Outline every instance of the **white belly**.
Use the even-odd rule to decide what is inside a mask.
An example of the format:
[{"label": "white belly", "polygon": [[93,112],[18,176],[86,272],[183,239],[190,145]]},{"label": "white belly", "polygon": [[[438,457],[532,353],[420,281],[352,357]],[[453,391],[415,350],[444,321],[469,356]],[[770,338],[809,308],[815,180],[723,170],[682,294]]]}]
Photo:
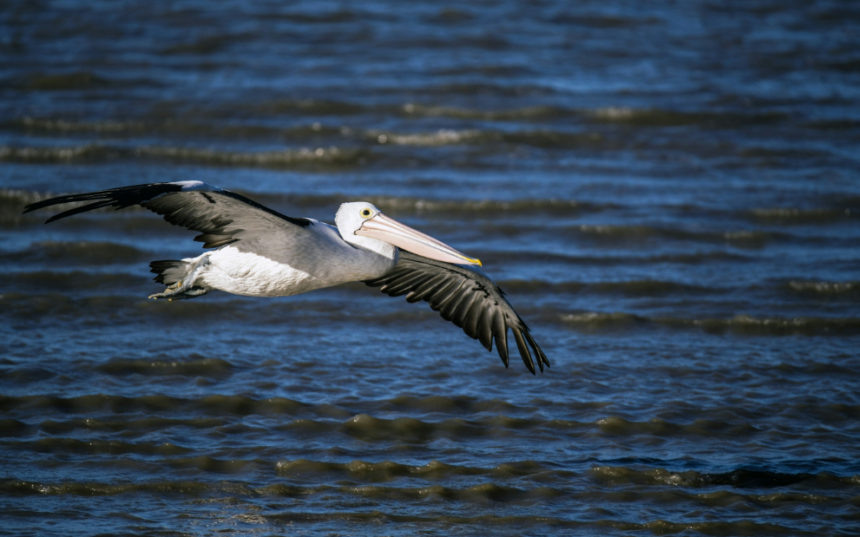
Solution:
[{"label": "white belly", "polygon": [[198,280],[203,286],[245,296],[264,297],[288,296],[338,284],[343,282],[319,278],[290,266],[253,253],[243,252],[230,246],[207,253],[209,263],[202,268]]}]

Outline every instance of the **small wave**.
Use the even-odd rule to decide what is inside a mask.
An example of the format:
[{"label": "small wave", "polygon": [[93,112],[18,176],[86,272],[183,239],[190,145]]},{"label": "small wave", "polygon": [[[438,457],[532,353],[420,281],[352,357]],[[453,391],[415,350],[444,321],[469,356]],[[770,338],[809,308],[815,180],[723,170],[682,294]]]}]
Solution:
[{"label": "small wave", "polygon": [[371,196],[368,200],[384,210],[395,211],[407,211],[417,213],[429,212],[438,213],[474,213],[483,214],[504,212],[508,214],[513,213],[547,213],[554,214],[559,213],[568,214],[584,211],[599,211],[610,207],[572,200],[554,199],[525,199],[513,201],[481,200],[470,201],[452,200],[437,200],[401,197]]},{"label": "small wave", "polygon": [[94,134],[112,138],[146,135],[192,136],[204,138],[223,138],[237,140],[265,138],[281,140],[288,139],[306,142],[310,137],[345,135],[352,131],[348,129],[325,126],[319,122],[315,122],[283,128],[251,123],[205,122],[186,119],[168,119],[160,121],[121,121],[117,120],[81,121],[24,116],[1,124],[5,128],[25,131],[31,134],[44,134],[51,136],[70,134]]},{"label": "small wave", "polygon": [[114,376],[125,376],[137,374],[151,376],[166,376],[177,375],[181,376],[226,377],[231,376],[234,366],[226,360],[215,358],[208,358],[198,355],[193,355],[179,360],[139,359],[113,359],[96,367],[97,371]]},{"label": "small wave", "polygon": [[615,243],[622,242],[636,242],[649,237],[681,241],[690,241],[717,244],[729,244],[736,247],[747,248],[762,248],[770,238],[786,238],[791,236],[776,233],[747,230],[738,230],[722,232],[718,231],[696,231],[677,228],[667,228],[646,226],[592,225],[583,224],[572,229],[584,238],[592,238],[598,241]]},{"label": "small wave", "polygon": [[29,131],[54,133],[58,132],[63,133],[103,133],[113,135],[121,133],[138,132],[145,132],[148,124],[137,121],[123,121],[109,120],[86,122],[88,121],[74,121],[62,119],[38,118],[25,116],[18,119],[10,121],[4,125],[7,127],[18,128]]},{"label": "small wave", "polygon": [[486,412],[504,412],[508,413],[520,411],[524,409],[508,402],[498,399],[482,400],[464,396],[437,396],[420,397],[401,395],[390,399],[381,401],[379,409],[383,411],[391,410],[430,413],[463,414],[474,414]]},{"label": "small wave", "polygon": [[142,284],[145,280],[139,276],[129,274],[95,273],[76,270],[69,272],[41,271],[21,272],[13,272],[1,275],[3,281],[9,284],[12,289],[19,290],[24,289],[42,292],[70,292],[84,290],[126,289]]},{"label": "small wave", "polygon": [[659,486],[664,485],[695,488],[704,488],[716,486],[730,486],[736,488],[775,488],[807,483],[811,486],[826,488],[841,488],[854,485],[855,477],[842,477],[824,473],[817,474],[805,473],[794,474],[744,468],[722,473],[709,473],[694,471],[677,472],[661,468],[643,470],[616,466],[598,466],[591,469],[591,478],[604,485],[615,486],[630,485]]},{"label": "small wave", "polygon": [[750,216],[754,219],[769,224],[796,225],[823,224],[830,223],[837,220],[851,217],[851,209],[830,209],[826,208],[810,209],[786,208],[769,208],[767,209],[755,209],[750,212]]},{"label": "small wave", "polygon": [[81,146],[61,147],[22,147],[0,146],[0,161],[26,163],[57,163],[74,162],[101,161],[131,156],[131,152],[127,149],[123,148],[106,146],[98,144],[86,144]]},{"label": "small wave", "polygon": [[[740,254],[721,251],[706,251],[678,254],[665,254],[649,256],[633,255],[609,255],[601,256],[560,254],[541,252],[529,252],[528,261],[534,263],[556,263],[589,266],[610,266],[656,264],[685,264],[696,265],[704,263],[735,262],[748,262],[753,258]],[[495,263],[523,263],[523,256],[522,252],[488,252],[481,254],[481,259],[486,259]]]},{"label": "small wave", "polygon": [[0,161],[27,163],[45,163],[94,162],[124,158],[144,158],[164,160],[176,162],[188,162],[216,166],[241,166],[291,169],[295,168],[320,166],[325,167],[339,167],[353,165],[366,161],[371,155],[367,150],[332,147],[289,149],[279,151],[245,152],[235,152],[223,150],[180,147],[144,146],[133,148],[95,144],[87,144],[82,146],[62,147],[22,147],[0,146]]},{"label": "small wave", "polygon": [[563,321],[576,327],[587,331],[604,330],[611,329],[615,330],[628,328],[632,326],[639,325],[649,322],[649,319],[637,315],[625,313],[610,313],[584,312],[582,313],[567,314],[562,316]]},{"label": "small wave", "polygon": [[166,431],[187,429],[215,429],[227,425],[227,420],[220,418],[169,418],[157,416],[137,419],[101,419],[89,417],[85,418],[75,418],[67,420],[45,420],[38,424],[38,430],[48,434],[55,435],[69,434],[78,431],[88,431],[106,433],[128,432],[140,433],[156,431]]},{"label": "small wave", "polygon": [[216,415],[230,414],[241,415],[299,414],[312,407],[304,403],[284,398],[257,399],[241,396],[212,395],[197,399],[187,399],[162,395],[131,397],[102,394],[94,394],[67,398],[52,396],[0,396],[0,408],[5,410],[20,409],[55,411],[66,413],[78,413],[109,412],[117,413],[134,412],[158,413],[168,410],[187,410]]},{"label": "small wave", "polygon": [[344,166],[357,164],[363,159],[367,159],[369,155],[368,151],[356,149],[343,149],[336,147],[310,149],[302,148],[297,150],[269,151],[250,153],[234,152],[211,149],[179,148],[172,147],[144,146],[136,149],[134,153],[138,156],[221,166],[243,166],[277,168],[291,168],[305,166]]},{"label": "small wave", "polygon": [[675,522],[663,520],[648,522],[624,522],[616,520],[573,520],[549,516],[527,516],[486,514],[474,516],[435,513],[425,516],[395,512],[375,511],[303,512],[295,511],[264,515],[265,520],[293,528],[296,524],[338,523],[351,525],[362,524],[377,528],[382,525],[410,523],[431,529],[439,524],[445,532],[450,532],[450,527],[467,526],[475,527],[479,534],[486,534],[489,527],[504,532],[514,529],[519,533],[527,529],[536,529],[540,535],[546,532],[555,533],[560,529],[584,531],[588,534],[603,535],[622,531],[630,533],[663,535],[692,533],[706,535],[773,535],[797,534],[797,530],[774,523],[762,523],[745,520],[729,522],[723,521],[705,522],[691,521]]},{"label": "small wave", "polygon": [[6,444],[13,449],[26,450],[44,453],[108,454],[117,455],[131,454],[153,456],[170,456],[186,454],[193,450],[167,442],[159,444],[145,442],[133,443],[115,440],[81,440],[70,438],[62,438],[52,437],[31,441],[22,441]]},{"label": "small wave", "polygon": [[789,289],[803,293],[829,296],[833,295],[840,296],[852,295],[860,293],[860,282],[852,281],[840,282],[790,281],[787,285]]},{"label": "small wave", "polygon": [[726,319],[693,319],[674,317],[659,317],[651,318],[628,313],[581,312],[562,315],[561,320],[565,323],[585,331],[626,329],[643,325],[662,326],[670,328],[697,328],[713,334],[735,333],[740,335],[763,336],[785,336],[796,335],[819,336],[848,336],[860,334],[860,319],[850,318],[830,318],[796,317],[792,318],[768,317],[763,318],[746,315],[740,315]]},{"label": "small wave", "polygon": [[401,134],[388,132],[368,131],[365,134],[366,139],[383,144],[387,143],[398,145],[423,146],[434,146],[455,145],[480,141],[487,136],[480,131],[476,130],[467,130],[459,131],[447,129],[437,131],[433,133],[421,133]]},{"label": "small wave", "polygon": [[595,120],[602,122],[650,127],[695,126],[714,128],[733,128],[752,125],[771,124],[785,120],[788,116],[782,113],[770,112],[755,114],[742,114],[726,112],[704,112],[698,111],[690,112],[656,109],[639,109],[623,107],[608,107],[591,111],[590,116]]},{"label": "small wave", "polygon": [[[221,184],[227,189],[247,196],[264,205],[284,211],[288,214],[298,214],[310,210],[330,210],[332,215],[339,205],[350,199],[361,199],[373,203],[384,211],[402,214],[421,214],[428,213],[476,215],[499,214],[554,214],[570,216],[588,212],[598,212],[620,207],[614,203],[600,204],[569,199],[541,199],[495,200],[491,199],[473,200],[437,199],[354,194],[348,195],[339,193],[322,195],[255,193]],[[61,193],[40,192],[21,190],[0,189],[0,208],[9,208],[9,215],[18,218],[25,205],[53,197]],[[40,218],[39,213],[23,215],[23,218]],[[151,221],[163,227],[165,223],[154,217]],[[0,211],[0,222],[7,215]],[[135,222],[135,226],[144,225],[143,221]],[[135,206],[122,211],[136,210]],[[58,210],[68,206],[59,205]]]},{"label": "small wave", "polygon": [[545,467],[533,461],[509,462],[494,468],[485,468],[448,464],[434,460],[424,465],[416,466],[387,461],[374,463],[357,460],[345,463],[315,461],[304,459],[277,462],[276,471],[281,477],[300,477],[305,478],[322,476],[343,479],[354,479],[366,482],[383,482],[405,477],[435,480],[440,480],[458,476],[488,476],[500,479],[538,474],[547,470]]}]

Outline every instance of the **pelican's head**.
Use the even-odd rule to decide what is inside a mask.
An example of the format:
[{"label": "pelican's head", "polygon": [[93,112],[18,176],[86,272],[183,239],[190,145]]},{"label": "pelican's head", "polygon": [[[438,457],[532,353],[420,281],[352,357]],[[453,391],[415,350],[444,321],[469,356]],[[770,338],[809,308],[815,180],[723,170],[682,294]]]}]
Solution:
[{"label": "pelican's head", "polygon": [[369,202],[350,202],[341,205],[334,220],[344,241],[381,253],[383,246],[394,246],[427,258],[449,263],[481,266],[480,260],[470,258],[439,241],[382,214],[380,210]]}]

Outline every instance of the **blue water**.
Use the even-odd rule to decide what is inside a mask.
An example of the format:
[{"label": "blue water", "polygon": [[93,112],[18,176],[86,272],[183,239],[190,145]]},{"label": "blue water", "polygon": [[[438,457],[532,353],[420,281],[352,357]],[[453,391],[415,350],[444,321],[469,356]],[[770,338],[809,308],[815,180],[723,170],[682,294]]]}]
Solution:
[{"label": "blue water", "polygon": [[[360,3],[190,2],[6,2],[0,8],[0,531],[12,535],[378,534],[383,535],[851,535],[860,533],[860,255],[860,106],[860,7],[850,2],[607,2]],[[25,205],[52,195],[175,180],[199,180],[241,193],[285,214],[332,222],[340,202],[362,200],[484,262],[551,360],[552,368],[534,377],[514,358],[509,369],[437,313],[358,283],[284,299],[253,299],[218,293],[179,303],[145,300],[163,288],[152,282],[148,262],[200,254],[192,235],[141,209],[89,213],[43,226],[51,211],[21,214]]]}]

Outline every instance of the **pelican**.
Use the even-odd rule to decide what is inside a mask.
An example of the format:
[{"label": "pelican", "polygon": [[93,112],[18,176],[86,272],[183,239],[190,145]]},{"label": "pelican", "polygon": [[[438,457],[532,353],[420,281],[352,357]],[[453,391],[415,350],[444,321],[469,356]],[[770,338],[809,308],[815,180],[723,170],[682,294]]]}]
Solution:
[{"label": "pelican", "polygon": [[241,195],[198,181],[180,181],[137,185],[51,198],[25,206],[24,213],[55,205],[76,202],[91,202],[52,216],[45,223],[108,206],[119,210],[136,204],[162,216],[169,223],[201,233],[193,239],[210,250],[197,257],[149,263],[156,282],[166,285],[165,291],[149,296],[153,299],[179,300],[199,297],[213,290],[254,297],[289,296],[350,282],[362,282],[390,296],[406,296],[407,302],[427,301],[431,308],[492,351],[493,340],[505,368],[509,365],[507,333],[510,328],[522,360],[531,373],[535,375],[535,357],[541,372],[549,361],[499,287],[479,269],[481,262],[389,217],[369,202],[343,202],[335,216],[336,227],[313,219],[286,216]]}]

